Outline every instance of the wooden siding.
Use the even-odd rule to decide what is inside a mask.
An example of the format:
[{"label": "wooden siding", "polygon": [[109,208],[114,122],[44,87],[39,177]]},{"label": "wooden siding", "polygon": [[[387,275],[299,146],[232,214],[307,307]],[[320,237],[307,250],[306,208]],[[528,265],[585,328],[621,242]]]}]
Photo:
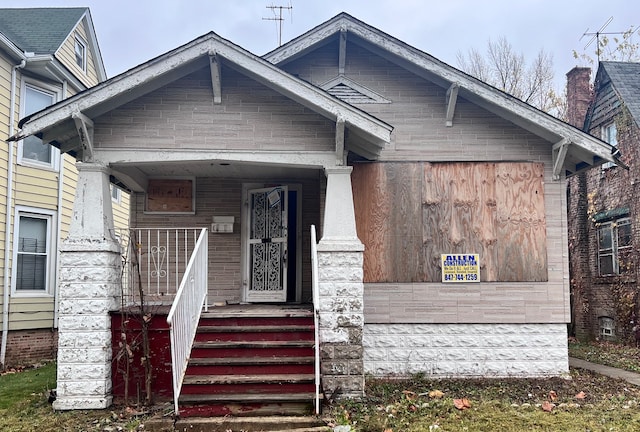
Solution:
[{"label": "wooden siding", "polygon": [[242,241],[241,237],[242,183],[278,184],[300,184],[302,188],[302,255],[302,301],[309,302],[311,297],[310,250],[310,237],[309,228],[311,224],[319,225],[319,183],[317,179],[276,178],[264,179],[242,179],[196,178],[196,214],[192,215],[162,214],[144,213],[144,194],[138,193],[131,196],[131,227],[210,227],[213,215],[235,216],[234,233],[210,233],[209,242],[209,302],[240,301],[243,287],[242,275],[241,252]]},{"label": "wooden siding", "polygon": [[333,151],[335,144],[334,123],[295,102],[241,74],[223,66],[222,71],[222,103],[214,106],[209,68],[205,68],[121,107],[95,120],[95,146],[103,148],[112,148],[168,150],[191,149],[258,150]]},{"label": "wooden siding", "polygon": [[450,253],[480,253],[481,281],[522,282],[547,281],[546,236],[543,184],[543,168],[541,164],[521,163],[373,163],[354,165],[353,185],[358,235],[365,245],[364,264],[364,282],[437,282],[441,280],[440,255]]},{"label": "wooden siding", "polygon": [[[10,94],[11,72],[12,65],[4,55],[0,51],[0,133],[4,137],[3,142],[9,134],[10,104]],[[4,257],[5,239],[6,241],[5,228],[5,223],[7,215],[6,203],[8,162],[9,153],[8,149],[10,144],[4,143],[0,147],[0,269],[4,269],[7,263]],[[4,287],[4,272],[0,270],[0,308],[2,308]],[[2,321],[0,318],[0,329],[2,329]]]},{"label": "wooden siding", "polygon": [[[86,26],[86,20],[83,19],[64,42],[56,53],[58,60],[66,66],[85,86],[90,87],[95,85],[99,82],[97,72],[96,61],[90,46],[90,41]],[[75,58],[75,40],[77,34],[84,43],[86,48],[86,54],[87,60],[86,71],[83,71],[77,64]]]}]

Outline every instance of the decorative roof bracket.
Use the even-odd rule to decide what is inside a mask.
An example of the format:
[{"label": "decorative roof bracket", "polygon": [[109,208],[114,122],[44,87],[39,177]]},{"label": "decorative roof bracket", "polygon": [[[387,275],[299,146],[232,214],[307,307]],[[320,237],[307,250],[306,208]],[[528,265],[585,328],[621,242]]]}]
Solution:
[{"label": "decorative roof bracket", "polygon": [[94,124],[92,120],[81,112],[77,111],[72,114],[72,118],[75,124],[82,150],[82,162],[88,162],[93,161],[94,151],[93,140]]},{"label": "decorative roof bracket", "polygon": [[339,75],[344,75],[345,71],[346,54],[346,50],[347,32],[346,28],[341,28],[339,35],[340,38],[339,43],[339,66],[338,71]]},{"label": "decorative roof bracket", "polygon": [[336,133],[335,137],[336,149],[336,165],[341,166],[345,165],[345,120],[342,116],[338,116],[336,123]]},{"label": "decorative roof bracket", "polygon": [[570,139],[565,138],[553,145],[552,150],[552,157],[553,167],[552,176],[553,180],[559,180],[561,175],[567,153],[571,144]]},{"label": "decorative roof bracket", "polygon": [[446,127],[453,127],[453,119],[455,112],[455,110],[459,88],[459,84],[453,82],[447,91],[446,96],[447,111],[446,109]]},{"label": "decorative roof bracket", "polygon": [[220,61],[217,55],[213,50],[209,54],[209,60],[211,77],[212,87],[214,98],[214,104],[222,104],[221,91],[221,66]]}]

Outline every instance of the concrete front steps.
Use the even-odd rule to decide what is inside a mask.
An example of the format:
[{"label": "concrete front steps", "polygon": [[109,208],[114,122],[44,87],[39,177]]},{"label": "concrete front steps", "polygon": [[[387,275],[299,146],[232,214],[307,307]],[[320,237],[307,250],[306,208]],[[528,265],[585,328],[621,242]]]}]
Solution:
[{"label": "concrete front steps", "polygon": [[257,416],[299,416],[313,413],[313,404],[315,397],[314,352],[314,334],[313,313],[309,308],[288,306],[261,306],[247,305],[243,307],[227,308],[223,307],[202,315],[179,400],[179,415],[181,420],[190,417],[202,418],[224,416],[242,417]]},{"label": "concrete front steps", "polygon": [[193,432],[236,432],[240,431],[247,432],[329,432],[333,430],[320,419],[312,416],[277,416],[261,417],[220,417],[202,418],[198,417],[179,419],[174,423],[169,419],[152,419],[145,422],[145,430],[152,432],[184,431]]},{"label": "concrete front steps", "polygon": [[190,418],[178,420],[175,425],[176,431],[203,432],[226,432],[231,431],[260,432],[328,432],[332,430],[330,427],[326,426],[324,422],[314,417],[305,417],[307,416],[295,417],[280,416],[278,417],[266,417],[206,418]]}]

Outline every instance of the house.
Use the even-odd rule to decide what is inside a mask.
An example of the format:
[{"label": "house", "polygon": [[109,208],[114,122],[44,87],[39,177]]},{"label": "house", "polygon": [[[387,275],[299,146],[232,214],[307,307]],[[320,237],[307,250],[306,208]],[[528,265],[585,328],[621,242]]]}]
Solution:
[{"label": "house", "polygon": [[[2,340],[0,354],[0,365],[9,366],[56,358],[58,300],[57,277],[59,273],[57,247],[68,234],[77,177],[74,158],[34,137],[30,137],[22,141],[0,146],[0,193],[1,197],[0,228],[2,243],[0,250],[0,295]],[[15,133],[19,118],[39,110],[65,98],[81,92],[106,79],[105,73],[89,10],[85,8],[38,8],[34,9],[0,9],[0,127],[0,132],[5,138]],[[119,210],[115,205],[118,222],[127,224],[128,212],[126,205]],[[120,191],[114,189],[114,198],[119,199]]]},{"label": "house", "polygon": [[[157,381],[170,383],[178,412],[200,414],[248,412],[269,401],[283,410],[294,390],[313,393],[313,386],[270,370],[259,375],[244,369],[261,350],[275,346],[285,357],[307,360],[299,350],[316,347],[316,372],[325,397],[355,397],[363,395],[365,375],[398,376],[420,373],[435,377],[557,376],[568,373],[567,324],[570,320],[565,176],[604,162],[617,163],[610,145],[524,103],[343,12],[261,58],[211,32],[71,98],[22,119],[13,140],[36,135],[78,159],[79,181],[70,233],[62,245],[57,409],[102,408],[112,403],[112,358],[122,357],[111,345],[127,343],[127,336],[107,319],[121,308],[121,246],[114,234],[109,205],[109,183],[115,181],[132,191],[131,219],[136,282],[145,304],[171,303],[167,346],[154,332],[151,355],[172,363],[172,373],[154,365]],[[314,310],[319,343],[298,337],[310,324],[279,325],[275,316],[299,318],[309,304]],[[243,341],[235,329],[241,320],[259,325],[249,332],[260,340]],[[246,408],[206,409],[212,402],[252,405]],[[272,361],[272,354],[257,358],[260,364]],[[242,376],[230,375],[241,364]],[[318,243],[311,226],[318,227]]]},{"label": "house", "polygon": [[640,63],[602,61],[599,64],[592,90],[590,86],[590,68],[576,68],[568,73],[568,90],[568,104],[574,111],[573,123],[588,133],[610,143],[622,154],[621,158],[628,170],[609,163],[586,171],[568,181],[569,234],[571,265],[573,331],[578,338],[637,343],[634,331],[639,317],[637,281],[639,232],[636,225],[639,215],[637,184],[640,173],[638,165],[640,129],[638,123],[640,116]]}]

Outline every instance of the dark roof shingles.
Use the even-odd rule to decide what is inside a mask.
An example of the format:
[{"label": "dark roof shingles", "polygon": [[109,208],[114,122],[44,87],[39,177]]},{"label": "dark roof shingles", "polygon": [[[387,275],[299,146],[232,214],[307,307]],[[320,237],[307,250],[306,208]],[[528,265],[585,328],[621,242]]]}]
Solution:
[{"label": "dark roof shingles", "polygon": [[0,32],[13,42],[20,50],[37,54],[51,54],[55,53],[88,8],[9,8],[0,10]]},{"label": "dark roof shingles", "polygon": [[609,77],[616,91],[635,120],[637,124],[640,124],[640,63],[602,61],[601,65]]}]

